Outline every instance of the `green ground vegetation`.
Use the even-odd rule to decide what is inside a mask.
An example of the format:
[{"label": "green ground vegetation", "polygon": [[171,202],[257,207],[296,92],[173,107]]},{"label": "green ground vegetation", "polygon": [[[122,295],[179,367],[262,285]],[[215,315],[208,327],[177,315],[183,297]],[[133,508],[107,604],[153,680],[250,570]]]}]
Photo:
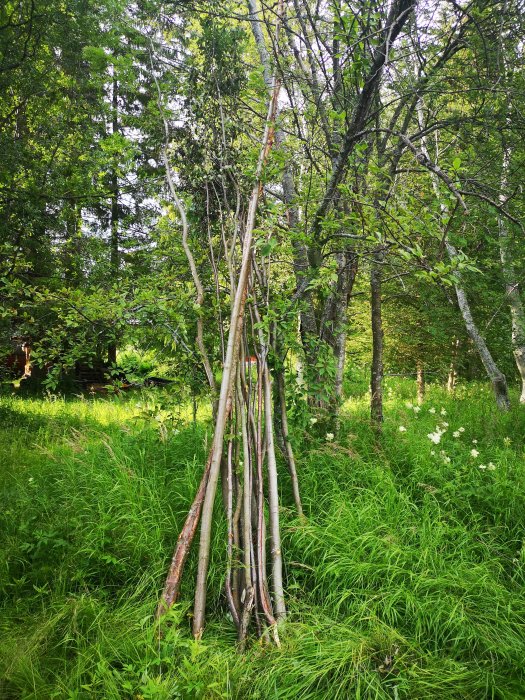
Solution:
[{"label": "green ground vegetation", "polygon": [[525,698],[525,604],[524,579],[525,461],[524,457],[525,409],[518,406],[505,415],[497,412],[486,385],[461,385],[453,398],[431,384],[424,405],[415,406],[413,381],[394,379],[387,382],[385,426],[380,442],[370,426],[367,395],[345,402],[339,436],[335,438],[315,416],[295,427],[293,435],[307,520],[298,522],[283,467],[282,511],[289,615],[281,630],[281,647],[266,646],[254,638],[243,655],[235,651],[235,630],[220,592],[226,554],[222,508],[217,508],[209,618],[203,641],[192,640],[189,623],[196,559],[190,559],[181,601],[167,617],[160,640],[152,619],[170,556],[198,480],[212,432],[207,411],[201,407],[194,424],[191,409],[178,408],[163,391],[103,399],[2,397],[0,401],[1,502],[0,611],[0,697],[4,699],[166,700],[227,698],[271,700],[483,698],[506,700]]}]

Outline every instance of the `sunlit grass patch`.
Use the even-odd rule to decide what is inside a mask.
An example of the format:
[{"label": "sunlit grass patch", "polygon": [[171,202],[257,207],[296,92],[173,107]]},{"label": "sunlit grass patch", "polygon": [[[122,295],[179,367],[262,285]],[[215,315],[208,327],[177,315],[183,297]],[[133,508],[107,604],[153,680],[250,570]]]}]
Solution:
[{"label": "sunlit grass patch", "polygon": [[[523,698],[523,672],[525,609],[525,465],[523,454],[525,411],[517,406],[507,415],[500,414],[477,387],[465,387],[454,398],[431,384],[421,410],[415,410],[415,383],[398,379],[387,382],[384,431],[381,439],[369,424],[367,395],[345,402],[339,433],[328,439],[321,425],[294,436],[307,522],[296,520],[286,470],[281,467],[284,538],[289,615],[281,633],[281,649],[267,647],[254,638],[246,654],[239,656],[222,592],[225,559],[224,520],[217,502],[207,629],[202,643],[193,641],[189,631],[196,552],[189,559],[181,603],[172,614],[174,623],[159,642],[153,623],[154,609],[175,541],[198,482],[211,436],[208,407],[201,408],[194,425],[191,406],[172,405],[153,392],[106,399],[1,399],[0,445],[4,460],[0,474],[2,497],[1,531],[0,698],[235,698],[331,700],[335,698]],[[443,429],[437,444],[428,436]]]}]

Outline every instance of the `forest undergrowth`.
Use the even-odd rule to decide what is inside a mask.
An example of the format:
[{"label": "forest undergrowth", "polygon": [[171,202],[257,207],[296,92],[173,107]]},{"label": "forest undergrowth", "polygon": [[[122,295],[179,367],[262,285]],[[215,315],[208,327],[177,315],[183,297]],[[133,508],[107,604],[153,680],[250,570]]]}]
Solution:
[{"label": "forest undergrowth", "polygon": [[197,562],[193,551],[183,583],[181,602],[165,617],[161,639],[154,628],[155,609],[175,542],[201,474],[212,431],[206,411],[201,408],[194,424],[191,409],[174,407],[163,392],[99,399],[0,397],[1,510],[0,543],[0,698],[137,700],[214,699],[307,700],[453,698],[525,699],[525,546],[525,407],[515,407],[507,414],[498,412],[485,384],[459,386],[453,398],[432,384],[421,407],[415,403],[415,382],[390,378],[385,392],[385,423],[381,440],[370,426],[367,394],[344,403],[339,435],[314,417],[293,430],[306,522],[295,518],[291,490],[281,463],[283,544],[289,613],[281,631],[281,647],[266,646],[253,637],[243,655],[235,651],[236,632],[221,592],[225,566],[225,525],[221,508],[217,506],[210,576],[209,620],[201,642],[190,635],[192,587]]}]

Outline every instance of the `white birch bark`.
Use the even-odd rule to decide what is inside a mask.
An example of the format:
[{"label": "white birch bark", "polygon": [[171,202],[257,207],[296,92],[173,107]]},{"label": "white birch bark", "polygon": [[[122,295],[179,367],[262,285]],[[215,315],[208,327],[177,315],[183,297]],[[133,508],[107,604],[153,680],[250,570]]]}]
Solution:
[{"label": "white birch bark", "polygon": [[[510,407],[506,378],[498,367],[491,354],[486,342],[473,318],[467,296],[462,283],[461,276],[456,272],[457,283],[454,285],[459,308],[463,318],[467,332],[474,344],[493,387],[496,402],[499,408],[507,411]],[[431,180],[435,195],[440,205],[442,220],[447,220],[450,216],[449,208],[443,201],[440,191],[438,174],[433,170],[428,170]],[[443,226],[443,233],[445,237],[445,246],[449,257],[452,263],[459,257],[456,248],[450,243]],[[424,129],[423,108],[422,100],[418,100],[417,113],[420,130]],[[421,137],[421,151],[430,163],[431,161],[427,145],[426,136]]]},{"label": "white birch bark", "polygon": [[[511,337],[513,353],[518,371],[521,379],[521,386],[520,403],[525,403],[525,313],[520,293],[519,283],[515,268],[511,246],[511,236],[507,220],[499,214],[498,223],[498,236],[500,257],[507,299],[509,304],[512,328]],[[504,149],[501,182],[499,198],[501,204],[505,204],[505,197],[504,193],[507,187],[511,155],[509,149]]]}]

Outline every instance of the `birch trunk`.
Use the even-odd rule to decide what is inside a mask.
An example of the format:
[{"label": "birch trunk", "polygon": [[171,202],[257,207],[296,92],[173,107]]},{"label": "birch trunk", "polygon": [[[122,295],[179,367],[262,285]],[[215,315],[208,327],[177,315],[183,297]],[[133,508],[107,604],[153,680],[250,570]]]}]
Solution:
[{"label": "birch trunk", "polygon": [[[455,289],[459,307],[464,320],[467,332],[469,336],[472,340],[477,350],[483,365],[492,384],[495,396],[496,402],[499,408],[506,411],[510,408],[510,403],[505,375],[500,371],[491,354],[485,341],[473,319],[467,297],[462,285],[456,284]],[[446,241],[445,245],[450,258],[453,261],[457,255],[457,251],[452,244]]]},{"label": "birch trunk", "polygon": [[449,368],[447,383],[447,392],[452,393],[455,389],[458,374],[457,371],[457,366],[459,347],[460,342],[458,338],[454,338],[452,346],[451,360]]},{"label": "birch trunk", "polygon": [[[500,257],[507,299],[509,304],[512,328],[512,348],[516,364],[521,380],[521,386],[520,403],[525,403],[525,312],[521,298],[518,277],[515,269],[511,245],[511,237],[507,221],[500,215],[498,220]],[[501,203],[505,202],[504,192],[507,186],[508,173],[510,162],[510,152],[505,149],[503,157],[501,187],[499,198]]]},{"label": "birch trunk", "polygon": [[[182,228],[182,246],[189,265],[196,293],[196,305],[202,310],[204,303],[204,290],[192,252],[188,242],[189,229],[185,206],[177,193],[169,160],[170,131],[168,122],[165,116],[162,116],[164,131],[164,141],[162,149],[167,184],[171,195],[180,216]],[[197,326],[196,343],[201,356],[202,362],[213,397],[215,398],[217,388],[210,360],[204,343],[203,320],[200,311],[197,317]],[[152,50],[150,50],[150,61],[157,92],[157,102],[160,114],[164,115],[163,98],[160,85],[155,75],[153,61]],[[213,412],[215,417],[215,403],[213,404]]]},{"label": "birch trunk", "polygon": [[[467,332],[474,344],[488,376],[492,384],[497,405],[500,409],[506,411],[511,407],[505,375],[501,372],[493,358],[488,347],[473,318],[467,296],[462,284],[460,274],[456,273],[458,281],[455,285],[455,290],[459,308],[463,318]],[[433,167],[429,173],[436,198],[440,204],[440,208],[443,219],[449,218],[450,214],[448,206],[444,204],[441,196],[437,168]],[[443,230],[446,250],[452,263],[458,258],[458,251],[449,241],[445,230]],[[423,106],[420,99],[417,105],[417,113],[420,130],[424,130]],[[432,163],[427,146],[426,136],[422,136],[421,141],[422,146],[421,150],[428,163]]]}]

